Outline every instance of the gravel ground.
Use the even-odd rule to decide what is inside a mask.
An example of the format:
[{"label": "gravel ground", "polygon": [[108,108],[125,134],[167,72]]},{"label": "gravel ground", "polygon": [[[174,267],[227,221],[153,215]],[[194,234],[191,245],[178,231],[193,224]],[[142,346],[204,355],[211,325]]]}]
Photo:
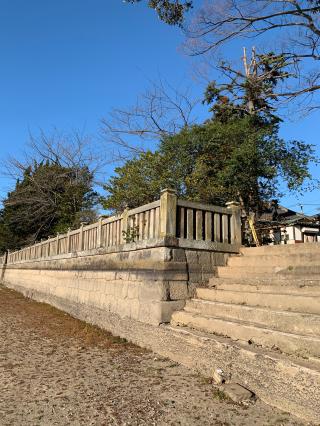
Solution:
[{"label": "gravel ground", "polygon": [[86,324],[48,305],[28,300],[16,292],[0,287],[0,425],[64,425],[233,425],[304,425],[300,421],[287,414],[266,405],[259,401],[247,407],[240,406],[225,398],[210,381],[177,364],[115,337],[99,328]]}]

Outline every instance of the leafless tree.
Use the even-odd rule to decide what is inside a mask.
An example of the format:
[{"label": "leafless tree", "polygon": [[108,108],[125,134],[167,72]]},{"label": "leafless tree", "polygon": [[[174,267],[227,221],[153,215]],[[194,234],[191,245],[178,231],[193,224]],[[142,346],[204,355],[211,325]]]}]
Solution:
[{"label": "leafless tree", "polygon": [[74,170],[81,170],[86,166],[93,177],[95,184],[100,185],[100,175],[104,173],[106,165],[111,162],[111,157],[107,151],[101,141],[94,140],[89,136],[77,131],[67,134],[56,129],[52,129],[54,131],[47,133],[40,129],[39,135],[30,134],[28,143],[20,156],[10,156],[1,162],[1,175],[14,180],[21,178],[26,170],[36,162],[48,161],[67,168],[71,168]]},{"label": "leafless tree", "polygon": [[180,90],[161,80],[157,83],[151,83],[150,87],[146,92],[139,96],[134,106],[122,109],[118,108],[113,109],[107,117],[102,120],[102,132],[106,141],[113,146],[114,158],[118,160],[126,159],[131,156],[143,152],[147,149],[154,148],[157,141],[167,135],[172,135],[189,126],[197,122],[196,109],[200,104],[200,100],[193,97],[190,88]]},{"label": "leafless tree", "polygon": [[320,88],[320,72],[319,68],[320,54],[320,0],[206,0],[185,29],[188,39],[187,48],[194,56],[214,51],[235,39],[241,38],[246,39],[259,38],[262,45],[267,37],[270,48],[274,50],[276,55],[283,55],[291,64],[291,74],[297,78],[287,80],[285,85],[276,95],[288,101],[302,96],[308,103],[309,111],[320,106],[312,104],[313,96]]}]

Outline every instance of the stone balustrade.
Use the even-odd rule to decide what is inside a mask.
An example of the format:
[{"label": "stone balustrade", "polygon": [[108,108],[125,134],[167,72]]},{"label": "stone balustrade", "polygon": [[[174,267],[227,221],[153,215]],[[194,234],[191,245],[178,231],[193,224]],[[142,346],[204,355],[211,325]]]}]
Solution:
[{"label": "stone balustrade", "polygon": [[[141,242],[148,242],[148,247],[163,245],[168,246],[172,245],[184,248],[192,248],[229,253],[238,252],[241,241],[241,231],[240,210],[238,204],[234,202],[227,203],[226,207],[216,206],[182,200],[178,199],[174,190],[164,189],[159,200],[131,210],[127,209],[121,214],[106,218],[100,218],[98,222],[88,225],[82,224],[79,229],[71,230],[64,234],[58,234],[54,237],[44,240],[33,245],[14,252],[8,253],[7,264],[12,264],[74,253],[86,252],[93,250],[105,249],[113,252],[122,251],[126,247],[135,250]],[[0,263],[4,263],[4,257],[1,257]]]}]

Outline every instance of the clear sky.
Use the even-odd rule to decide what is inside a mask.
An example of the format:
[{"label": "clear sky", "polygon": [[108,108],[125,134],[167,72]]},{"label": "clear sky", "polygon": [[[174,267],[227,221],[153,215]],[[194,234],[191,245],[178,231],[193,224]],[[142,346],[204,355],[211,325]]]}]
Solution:
[{"label": "clear sky", "polygon": [[[124,107],[133,104],[138,94],[148,87],[147,79],[156,79],[159,74],[175,86],[190,78],[191,59],[182,53],[180,47],[183,37],[178,29],[163,24],[152,11],[143,4],[133,6],[117,0],[1,0],[0,21],[0,159],[10,155],[19,155],[28,140],[29,131],[36,133],[41,129],[48,132],[54,127],[66,132],[78,129],[94,135],[98,133],[101,119],[114,107]],[[320,126],[319,113],[305,119],[286,123],[281,128],[283,137],[302,139],[309,143],[318,144],[318,152],[320,156],[319,141]],[[320,205],[320,190],[306,194],[304,198],[286,197],[282,202],[288,206],[298,209],[297,203],[305,203],[304,212],[315,213]],[[0,181],[2,196],[9,189],[10,183],[2,177]],[[195,91],[200,93],[204,89],[193,82]],[[318,168],[315,176],[320,176]]]}]

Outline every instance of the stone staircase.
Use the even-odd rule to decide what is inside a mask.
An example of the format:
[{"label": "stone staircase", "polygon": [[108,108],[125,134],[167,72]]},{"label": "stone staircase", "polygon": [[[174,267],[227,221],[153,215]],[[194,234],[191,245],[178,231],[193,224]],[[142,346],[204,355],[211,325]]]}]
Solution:
[{"label": "stone staircase", "polygon": [[[195,297],[187,302],[184,310],[175,312],[172,317],[171,327],[193,333],[200,332],[209,338],[223,338],[232,345],[239,345],[249,351],[259,351],[260,355],[279,360],[279,365],[287,362],[287,367],[283,369],[279,367],[279,375],[285,375],[293,367],[300,371],[308,371],[311,391],[315,397],[313,404],[315,413],[311,414],[311,419],[320,418],[319,382],[320,374],[320,243],[310,244],[271,246],[266,246],[255,248],[242,248],[240,255],[230,256],[227,267],[218,267],[217,277],[211,277],[208,288],[197,288]],[[306,389],[299,388],[299,373],[290,378],[286,403],[291,412],[301,413],[306,400],[304,395],[298,402],[290,402],[290,397],[294,398],[298,391],[306,392]],[[277,395],[273,395],[272,383],[270,384],[267,399],[276,401]],[[259,395],[259,387],[253,390]],[[273,362],[276,370],[278,361]],[[255,373],[261,376],[261,369]],[[280,407],[282,403],[274,402]]]},{"label": "stone staircase", "polygon": [[289,246],[266,246],[254,248],[243,248],[240,255],[230,257],[227,267],[218,267],[218,276],[210,279],[208,288],[198,288],[194,299],[188,300],[183,311],[173,313],[171,324],[177,326],[183,326],[213,334],[228,337],[234,340],[256,345],[307,359],[320,360],[320,244],[302,244]]},{"label": "stone staircase", "polygon": [[187,302],[183,311],[174,312],[171,325],[183,326],[230,338],[234,340],[256,345],[305,358],[319,358],[320,364],[320,244],[301,245],[293,246],[271,246],[255,248],[243,248],[239,256],[230,257],[227,267],[218,267],[218,276],[210,279],[209,288],[197,288],[196,297]]}]

